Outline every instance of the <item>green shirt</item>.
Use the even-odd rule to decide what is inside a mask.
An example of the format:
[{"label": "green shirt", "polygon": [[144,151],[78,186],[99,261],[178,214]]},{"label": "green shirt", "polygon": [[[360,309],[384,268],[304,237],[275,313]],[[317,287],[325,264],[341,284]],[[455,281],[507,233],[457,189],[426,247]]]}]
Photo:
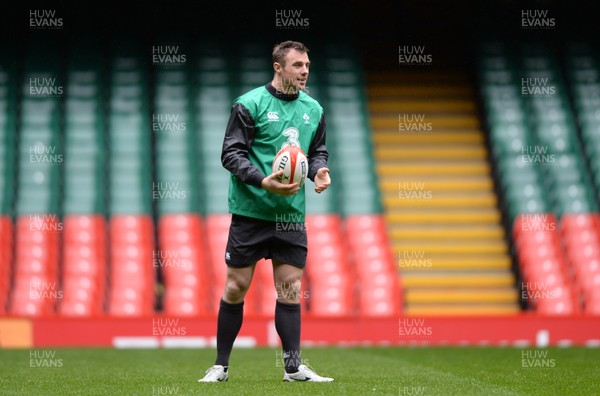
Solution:
[{"label": "green shirt", "polygon": [[228,201],[230,213],[276,222],[305,222],[305,199],[304,186],[297,194],[290,196],[282,196],[268,192],[260,187],[262,179],[272,173],[272,163],[278,151],[289,144],[299,146],[307,155],[309,162],[308,178],[313,180],[318,169],[327,166],[328,153],[325,147],[325,120],[322,108],[318,102],[302,91],[295,95],[285,95],[276,90],[269,84],[253,90],[237,98],[234,102],[224,141],[222,156],[222,163],[231,173]]}]

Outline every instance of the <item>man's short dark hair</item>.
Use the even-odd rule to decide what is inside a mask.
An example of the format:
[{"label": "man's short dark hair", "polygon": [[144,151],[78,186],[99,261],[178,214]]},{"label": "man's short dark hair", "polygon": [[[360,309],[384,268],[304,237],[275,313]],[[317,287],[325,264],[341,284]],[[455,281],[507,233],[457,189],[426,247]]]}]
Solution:
[{"label": "man's short dark hair", "polygon": [[300,52],[308,53],[309,49],[301,42],[287,40],[274,46],[272,55],[273,63],[277,62],[283,66],[285,66],[285,57],[290,50],[294,49]]}]

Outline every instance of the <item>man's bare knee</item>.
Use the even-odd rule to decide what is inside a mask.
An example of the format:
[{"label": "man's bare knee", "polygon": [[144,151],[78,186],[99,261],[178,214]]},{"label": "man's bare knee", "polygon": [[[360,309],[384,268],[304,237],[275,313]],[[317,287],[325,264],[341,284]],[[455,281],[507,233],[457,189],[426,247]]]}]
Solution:
[{"label": "man's bare knee", "polygon": [[277,293],[277,299],[282,302],[294,304],[300,302],[301,284],[302,270],[286,264],[275,262],[274,265],[274,280]]},{"label": "man's bare knee", "polygon": [[237,269],[232,268],[228,268],[227,277],[225,287],[224,295],[223,297],[226,302],[235,304],[243,301],[251,283],[254,270],[254,266],[250,267]]}]

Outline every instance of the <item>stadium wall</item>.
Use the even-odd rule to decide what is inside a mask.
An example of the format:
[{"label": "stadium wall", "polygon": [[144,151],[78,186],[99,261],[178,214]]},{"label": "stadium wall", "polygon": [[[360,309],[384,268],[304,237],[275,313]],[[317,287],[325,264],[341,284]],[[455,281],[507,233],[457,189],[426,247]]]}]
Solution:
[{"label": "stadium wall", "polygon": [[[303,318],[302,340],[304,346],[347,345],[447,345],[534,346],[600,346],[600,319],[588,316],[550,317],[523,314],[507,316],[371,318],[367,319],[308,317]],[[0,348],[90,347],[139,348],[203,348],[216,346],[214,317],[186,318],[155,316],[143,318],[124,318],[108,317],[83,319],[79,318],[0,318]],[[272,318],[250,317],[244,319],[244,324],[236,344],[239,347],[252,347],[277,346],[279,342]]]}]

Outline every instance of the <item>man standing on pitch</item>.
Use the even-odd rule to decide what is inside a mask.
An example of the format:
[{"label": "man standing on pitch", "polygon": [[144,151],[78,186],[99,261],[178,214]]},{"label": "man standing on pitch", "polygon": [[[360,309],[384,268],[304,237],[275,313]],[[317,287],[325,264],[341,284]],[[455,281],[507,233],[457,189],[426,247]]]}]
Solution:
[{"label": "man standing on pitch", "polygon": [[[301,362],[300,353],[301,314],[300,309],[300,284],[307,253],[304,185],[279,183],[278,178],[283,172],[270,173],[275,154],[282,148],[291,145],[299,146],[307,155],[309,163],[308,178],[314,181],[317,194],[324,191],[331,183],[327,166],[328,153],[325,146],[325,119],[322,106],[304,92],[309,72],[308,48],[300,42],[286,41],[275,46],[273,52],[274,77],[272,81],[241,96],[234,101],[224,140],[221,159],[224,167],[231,172],[228,203],[232,218],[225,256],[227,267],[227,279],[219,311],[217,329],[217,361],[198,382],[218,382],[228,380],[229,359],[234,341],[242,325],[244,298],[252,279],[256,262],[263,258],[272,258],[274,279],[277,295],[275,315],[275,326],[282,343],[285,371],[283,380],[290,381],[331,382],[333,378],[321,377]],[[301,227],[283,227],[288,231],[282,232],[278,224],[282,220],[295,223]]]}]

